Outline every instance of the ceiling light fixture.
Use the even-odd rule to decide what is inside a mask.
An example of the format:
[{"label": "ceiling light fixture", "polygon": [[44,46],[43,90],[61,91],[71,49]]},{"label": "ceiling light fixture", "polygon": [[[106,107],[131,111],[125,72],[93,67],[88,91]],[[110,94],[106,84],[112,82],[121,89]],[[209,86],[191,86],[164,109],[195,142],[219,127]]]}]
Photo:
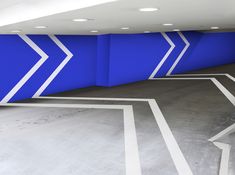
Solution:
[{"label": "ceiling light fixture", "polygon": [[128,27],[123,27],[120,29],[124,30],[128,30],[130,28]]},{"label": "ceiling light fixture", "polygon": [[216,26],[210,28],[214,30],[216,29],[219,29],[219,27],[214,27]]},{"label": "ceiling light fixture", "polygon": [[97,33],[99,31],[95,30],[93,30],[89,32],[93,33]]},{"label": "ceiling light fixture", "polygon": [[174,24],[168,23],[166,23],[162,25],[166,26],[172,26]]},{"label": "ceiling light fixture", "polygon": [[139,11],[144,12],[150,12],[157,11],[159,9],[157,8],[140,8]]},{"label": "ceiling light fixture", "polygon": [[47,26],[36,26],[33,28],[42,29],[47,28]]},{"label": "ceiling light fixture", "polygon": [[74,22],[85,22],[91,19],[81,18],[79,19],[73,19]]},{"label": "ceiling light fixture", "polygon": [[149,31],[144,31],[144,33],[152,33]]},{"label": "ceiling light fixture", "polygon": [[22,31],[20,30],[13,30],[10,32],[14,33],[18,33]]},{"label": "ceiling light fixture", "polygon": [[177,32],[181,30],[179,29],[173,29],[173,31]]}]

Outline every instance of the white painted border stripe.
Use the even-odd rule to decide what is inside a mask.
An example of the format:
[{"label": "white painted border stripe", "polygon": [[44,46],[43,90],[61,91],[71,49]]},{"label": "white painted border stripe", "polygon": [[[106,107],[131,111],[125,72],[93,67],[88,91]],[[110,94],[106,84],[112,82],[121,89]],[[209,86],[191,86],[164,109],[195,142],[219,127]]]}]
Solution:
[{"label": "white painted border stripe", "polygon": [[220,167],[219,175],[229,175],[229,159],[230,155],[231,145],[223,143],[218,142],[214,142],[215,147],[216,146],[222,150],[222,154],[221,158]]},{"label": "white painted border stripe", "polygon": [[190,46],[190,44],[186,38],[183,34],[184,33],[178,32],[179,36],[181,37],[185,44],[186,44],[184,48],[173,64],[167,73],[167,76],[171,75],[171,74],[181,59],[187,50]]},{"label": "white painted border stripe", "polygon": [[209,73],[207,74],[181,74],[169,75],[175,77],[192,76],[225,76],[235,82],[235,77],[234,77],[227,73]]},{"label": "white painted border stripe", "polygon": [[235,123],[233,124],[227,128],[222,131],[211,138],[210,137],[209,141],[213,142],[225,136],[230,134],[231,133],[235,131]]},{"label": "white painted border stripe", "polygon": [[33,96],[34,97],[40,96],[43,92],[49,85],[59,73],[70,60],[73,56],[73,55],[65,46],[56,36],[52,35],[48,36],[56,43],[67,56],[66,57],[61,63],[54,71],[49,77],[38,90]]},{"label": "white painted border stripe", "polygon": [[235,98],[221,83],[215,78],[210,78],[206,77],[196,78],[198,77],[194,78],[190,78],[186,77],[188,78],[154,78],[149,80],[211,80],[216,86],[226,97],[233,105],[234,107],[235,105]]},{"label": "white painted border stripe", "polygon": [[149,99],[129,98],[104,98],[84,97],[49,97],[43,96],[45,97],[39,97],[37,98],[46,99],[58,99],[77,100],[97,100],[101,101],[105,100],[110,101],[135,101],[148,102],[156,121],[164,140],[169,151],[171,156],[179,175],[193,175],[193,174],[176,140],[174,137],[172,132],[163,115],[155,99]]},{"label": "white painted border stripe", "polygon": [[162,32],[161,33],[162,35],[165,39],[170,45],[170,48],[159,63],[155,69],[150,76],[149,79],[154,78],[155,76],[158,72],[166,60],[174,49],[175,47],[175,45],[172,41],[168,36],[166,33]]},{"label": "white painted border stripe", "polygon": [[29,107],[40,107],[51,108],[49,107],[58,108],[81,108],[102,109],[121,109],[123,110],[124,118],[124,129],[125,149],[126,169],[126,175],[141,175],[141,167],[139,157],[138,145],[137,140],[135,124],[134,117],[133,107],[130,105],[107,105],[87,104],[44,104],[24,103],[2,103],[0,106]]},{"label": "white painted border stripe", "polygon": [[1,101],[1,103],[5,103],[9,102],[9,101],[19,90],[32,76],[41,66],[47,59],[48,57],[48,55],[39,48],[28,36],[24,35],[19,35],[19,37],[23,40],[34,50],[41,56],[40,60],[27,72],[24,76],[13,88]]}]

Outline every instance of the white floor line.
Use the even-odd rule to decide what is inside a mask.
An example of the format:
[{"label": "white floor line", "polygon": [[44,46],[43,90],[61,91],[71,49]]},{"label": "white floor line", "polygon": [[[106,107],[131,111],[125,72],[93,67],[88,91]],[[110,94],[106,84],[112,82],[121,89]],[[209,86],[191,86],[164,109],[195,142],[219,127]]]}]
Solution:
[{"label": "white floor line", "polygon": [[179,175],[193,175],[193,174],[176,140],[172,133],[172,132],[163,115],[155,99],[149,99],[129,98],[103,98],[83,97],[47,97],[43,96],[45,97],[39,97],[37,98],[46,99],[51,99],[78,100],[93,100],[104,101],[102,100],[111,101],[133,101],[148,102],[156,121],[164,140],[169,151],[171,156]]},{"label": "white floor line", "polygon": [[223,143],[218,142],[214,142],[215,147],[216,146],[222,150],[222,154],[221,158],[220,167],[219,175],[229,175],[229,159],[230,155],[231,145]]},{"label": "white floor line", "polygon": [[154,78],[154,77],[158,72],[171,53],[174,49],[175,47],[175,45],[172,41],[168,36],[166,33],[162,32],[161,34],[169,44],[170,46],[170,48],[158,64],[155,69],[152,73],[149,78]]},{"label": "white floor line", "polygon": [[217,134],[209,139],[209,141],[213,142],[223,137],[228,135],[233,132],[235,132],[235,123],[233,124],[227,128]]},{"label": "white floor line", "polygon": [[40,60],[27,72],[24,76],[8,93],[1,101],[0,103],[6,103],[10,101],[10,100],[19,90],[33,75],[41,66],[48,58],[48,55],[37,46],[28,36],[24,35],[19,35],[19,37],[23,40],[35,51],[41,56]]},{"label": "white floor line", "polygon": [[0,106],[4,106],[25,107],[40,107],[51,108],[49,107],[58,108],[80,108],[101,109],[119,109],[123,110],[124,118],[124,130],[125,146],[125,150],[126,170],[126,175],[141,175],[141,167],[139,157],[138,145],[137,140],[135,124],[134,120],[134,116],[133,107],[130,105],[115,105],[85,104],[45,104],[25,103],[2,103],[4,104],[0,104]]},{"label": "white floor line", "polygon": [[190,76],[225,76],[235,82],[235,77],[234,77],[227,73],[208,73],[206,74],[181,74],[169,75],[173,77]]},{"label": "white floor line", "polygon": [[197,78],[190,78],[186,77],[188,78],[154,78],[149,80],[209,80],[213,82],[216,86],[226,97],[233,105],[234,107],[235,105],[235,98],[232,94],[232,93],[229,92],[216,78],[200,77],[201,78],[195,77]]}]

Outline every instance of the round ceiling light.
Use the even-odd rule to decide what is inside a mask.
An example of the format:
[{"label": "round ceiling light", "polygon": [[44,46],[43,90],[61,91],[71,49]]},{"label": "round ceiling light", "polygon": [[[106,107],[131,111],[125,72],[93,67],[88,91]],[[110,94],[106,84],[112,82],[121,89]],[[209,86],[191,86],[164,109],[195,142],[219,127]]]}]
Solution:
[{"label": "round ceiling light", "polygon": [[120,29],[124,30],[128,30],[130,28],[128,27],[123,27]]},{"label": "round ceiling light", "polygon": [[89,32],[93,33],[97,33],[99,31],[95,30],[93,30]]},{"label": "round ceiling light", "polygon": [[157,11],[159,9],[157,8],[140,8],[139,11],[144,12],[150,12]]},{"label": "round ceiling light", "polygon": [[162,25],[166,26],[172,26],[174,24],[168,23],[166,23]]},{"label": "round ceiling light", "polygon": [[45,26],[36,26],[33,28],[41,29],[48,28]]},{"label": "round ceiling light", "polygon": [[74,22],[85,22],[91,20],[89,19],[84,18],[80,18],[78,19],[73,19]]},{"label": "round ceiling light", "polygon": [[216,29],[219,29],[219,27],[214,27],[216,26],[210,28],[214,30]]}]

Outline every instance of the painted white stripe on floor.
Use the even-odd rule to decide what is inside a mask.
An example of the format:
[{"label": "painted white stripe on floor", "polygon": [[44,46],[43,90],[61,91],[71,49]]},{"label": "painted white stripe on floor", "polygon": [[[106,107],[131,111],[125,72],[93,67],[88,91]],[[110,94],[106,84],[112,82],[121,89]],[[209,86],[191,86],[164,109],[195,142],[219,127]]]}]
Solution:
[{"label": "painted white stripe on floor", "polygon": [[168,36],[166,33],[163,32],[161,33],[162,35],[165,39],[170,45],[170,48],[159,63],[155,69],[150,76],[149,79],[154,78],[155,76],[158,72],[166,60],[174,49],[175,47],[175,45],[172,41]]},{"label": "painted white stripe on floor", "polygon": [[126,107],[124,111],[124,116],[128,116],[129,117],[124,117],[124,124],[125,142],[126,161],[126,175],[141,175],[141,167],[139,157],[138,145],[136,133],[135,123],[134,118],[134,114],[132,106],[127,107],[129,108]]},{"label": "painted white stripe on floor", "polygon": [[1,101],[1,103],[5,103],[9,102],[9,101],[19,90],[32,76],[41,66],[47,59],[48,57],[48,55],[39,48],[28,36],[24,35],[19,35],[19,37],[23,40],[34,50],[41,56],[40,60],[27,72],[24,76],[11,90]]},{"label": "painted white stripe on floor", "polygon": [[220,90],[229,100],[235,107],[235,98],[222,84],[215,78],[211,78],[211,80]]},{"label": "painted white stripe on floor", "polygon": [[135,101],[148,102],[156,121],[161,133],[164,140],[169,151],[171,156],[179,175],[191,175],[193,174],[176,140],[173,135],[171,130],[164,117],[155,99],[148,99],[128,98],[103,98],[83,97],[47,97],[43,96],[45,97],[40,97],[38,98],[47,99],[54,99],[73,100],[96,100],[121,101]]},{"label": "painted white stripe on floor", "polygon": [[51,108],[49,107],[58,108],[79,108],[100,109],[121,109],[123,110],[124,118],[124,128],[125,146],[125,150],[126,170],[126,175],[141,175],[141,167],[139,157],[138,145],[137,140],[135,125],[133,107],[130,105],[112,105],[82,104],[45,104],[25,103],[2,103],[0,106],[24,107],[40,107]]},{"label": "painted white stripe on floor", "polygon": [[171,74],[181,59],[187,50],[190,46],[190,44],[186,38],[183,34],[184,33],[178,32],[179,35],[184,42],[186,44],[184,48],[173,64],[167,73],[167,76],[171,75]]},{"label": "painted white stripe on floor", "polygon": [[231,145],[223,143],[218,142],[214,142],[215,147],[216,146],[222,150],[222,154],[221,158],[220,167],[219,175],[229,175],[229,159],[231,147]]},{"label": "painted white stripe on floor", "polygon": [[228,135],[233,132],[235,132],[235,123],[233,124],[227,128],[217,134],[211,138],[210,137],[209,141],[213,142],[223,137]]},{"label": "painted white stripe on floor", "polygon": [[149,100],[149,103],[152,110],[157,123],[158,123],[159,128],[164,139],[168,149],[176,166],[177,172],[178,170],[179,175],[191,175],[193,174],[180,148],[169,127],[162,113],[155,100]]},{"label": "painted white stripe on floor", "polygon": [[210,73],[206,74],[181,74],[169,75],[174,77],[189,76],[225,76],[235,82],[235,78],[229,74],[225,73]]},{"label": "painted white stripe on floor", "polygon": [[56,36],[52,35],[48,36],[56,43],[67,56],[66,57],[61,63],[54,71],[49,77],[38,90],[33,96],[34,97],[40,96],[43,92],[49,85],[60,72],[64,67],[70,60],[73,56],[73,55],[65,46]]},{"label": "painted white stripe on floor", "polygon": [[216,86],[226,97],[235,107],[235,97],[220,83],[216,78],[200,77],[201,78],[195,77],[197,78],[154,78],[149,80],[211,80]]}]

